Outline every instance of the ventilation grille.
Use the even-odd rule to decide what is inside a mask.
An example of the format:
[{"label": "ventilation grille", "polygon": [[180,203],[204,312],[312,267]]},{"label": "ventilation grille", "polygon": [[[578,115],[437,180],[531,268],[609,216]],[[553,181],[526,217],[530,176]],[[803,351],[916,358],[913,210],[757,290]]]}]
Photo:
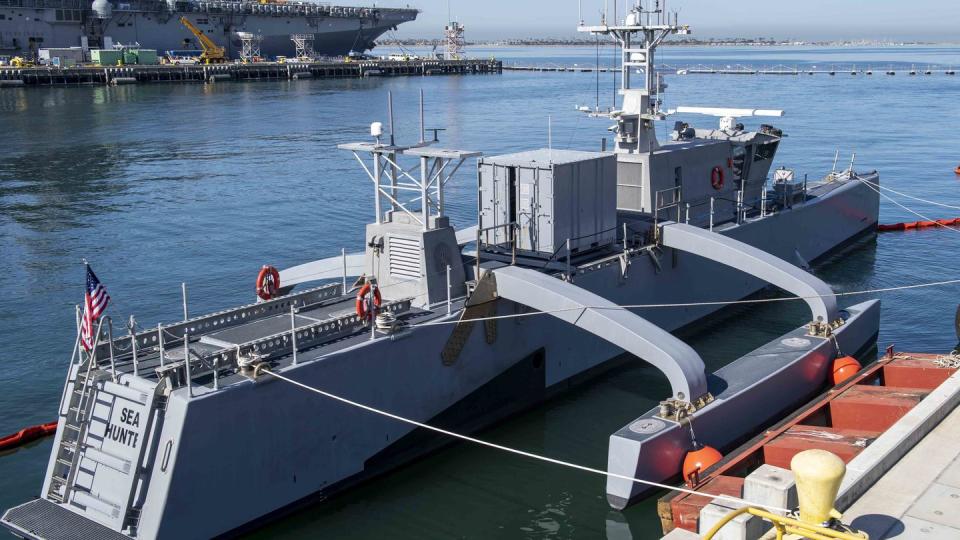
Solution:
[{"label": "ventilation grille", "polygon": [[389,238],[389,252],[390,274],[393,277],[412,279],[419,279],[421,275],[420,263],[421,257],[421,244],[419,238],[414,238],[391,236]]}]

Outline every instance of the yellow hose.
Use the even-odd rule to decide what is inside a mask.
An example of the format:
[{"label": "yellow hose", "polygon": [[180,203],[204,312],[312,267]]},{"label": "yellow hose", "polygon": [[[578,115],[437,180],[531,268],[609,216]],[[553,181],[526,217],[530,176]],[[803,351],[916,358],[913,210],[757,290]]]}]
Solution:
[{"label": "yellow hose", "polygon": [[782,540],[784,533],[800,535],[811,540],[869,540],[869,536],[864,532],[854,533],[844,532],[821,526],[808,524],[795,519],[782,516],[752,507],[743,507],[726,515],[703,536],[704,540],[711,540],[727,524],[738,516],[747,513],[771,522],[776,530],[777,540]]}]

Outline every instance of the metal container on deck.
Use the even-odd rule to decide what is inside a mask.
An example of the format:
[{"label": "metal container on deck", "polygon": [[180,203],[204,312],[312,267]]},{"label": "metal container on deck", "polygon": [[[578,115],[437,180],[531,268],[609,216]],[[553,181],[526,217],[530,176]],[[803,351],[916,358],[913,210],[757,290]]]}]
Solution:
[{"label": "metal container on deck", "polygon": [[616,161],[613,154],[563,150],[540,149],[521,153],[481,158],[479,165],[480,199],[480,228],[500,227],[491,231],[483,243],[506,244],[511,242],[512,234],[509,224],[516,223],[517,249],[530,255],[550,257],[565,255],[568,240],[573,254],[608,245],[616,241]]}]

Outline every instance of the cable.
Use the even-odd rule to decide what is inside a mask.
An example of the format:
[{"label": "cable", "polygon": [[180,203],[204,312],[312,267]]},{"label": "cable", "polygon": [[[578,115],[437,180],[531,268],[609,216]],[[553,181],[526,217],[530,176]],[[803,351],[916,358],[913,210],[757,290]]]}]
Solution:
[{"label": "cable", "polygon": [[937,222],[937,221],[911,209],[873,187],[870,183],[863,180],[856,176],[854,177],[882,197],[909,212],[927,221],[933,222],[938,226],[951,231],[960,233],[960,229],[955,229],[942,223]]},{"label": "cable", "polygon": [[343,403],[404,423],[468,442],[509,453],[553,464],[567,467],[595,474],[629,481],[661,489],[674,490],[691,495],[713,499],[721,499],[740,504],[744,503],[750,506],[764,508],[772,511],[790,513],[787,509],[752,502],[739,498],[721,494],[710,494],[609,472],[540,455],[493,443],[436,427],[391,413],[312,387],[271,371],[268,366],[262,364],[257,369],[257,373],[269,375],[304,389]]},{"label": "cable", "polygon": [[882,190],[889,191],[898,195],[920,202],[951,209],[960,210],[960,206],[956,206],[920,198],[904,193],[898,191],[886,186],[871,182],[859,177],[857,179],[871,186]]},{"label": "cable", "polygon": [[634,309],[690,307],[772,303],[823,298],[865,295],[950,285],[960,284],[960,279],[942,281],[892,287],[835,293],[828,295],[794,296],[772,298],[725,301],[679,303],[645,304],[602,306],[583,306],[546,311],[539,311],[524,313],[458,320],[430,321],[419,323],[410,327],[455,324],[462,322],[482,321],[524,317],[565,312],[569,311]]}]

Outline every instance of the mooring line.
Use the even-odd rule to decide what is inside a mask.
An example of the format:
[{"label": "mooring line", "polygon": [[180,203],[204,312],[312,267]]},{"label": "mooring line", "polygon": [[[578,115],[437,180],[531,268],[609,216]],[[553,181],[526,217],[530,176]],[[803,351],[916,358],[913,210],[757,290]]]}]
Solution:
[{"label": "mooring line", "polygon": [[903,197],[911,199],[919,202],[951,209],[960,210],[960,206],[951,205],[917,197],[895,190],[887,186],[872,182],[858,177],[858,180],[875,188],[894,193]]},{"label": "mooring line", "polygon": [[960,229],[956,229],[952,227],[939,222],[920,213],[906,206],[887,195],[876,188],[868,182],[855,176],[858,180],[870,189],[889,201],[903,209],[923,219],[923,220],[932,222],[938,226],[951,231],[954,232],[960,233]]},{"label": "mooring line", "polygon": [[713,494],[705,493],[610,472],[549,457],[497,444],[447,430],[407,418],[318,389],[279,374],[271,370],[265,365],[260,365],[255,372],[259,375],[268,375],[296,386],[348,405],[401,422],[478,445],[549,463],[579,470],[599,475],[625,480],[657,488],[677,491],[691,495],[714,499],[720,499],[740,504],[762,508],[775,512],[790,513],[788,509],[748,501],[744,499],[722,494]]},{"label": "mooring line", "polygon": [[582,306],[552,310],[464,319],[431,321],[410,325],[409,327],[444,325],[457,324],[461,322],[476,322],[525,317],[591,309],[600,310],[670,308],[712,306],[726,306],[731,305],[772,303],[824,298],[866,295],[960,284],[960,279],[953,279],[941,281],[890,287],[833,293],[833,294],[801,296],[789,296],[773,298],[749,299],[726,301],[695,302],[685,303],[633,304],[597,306]]}]

